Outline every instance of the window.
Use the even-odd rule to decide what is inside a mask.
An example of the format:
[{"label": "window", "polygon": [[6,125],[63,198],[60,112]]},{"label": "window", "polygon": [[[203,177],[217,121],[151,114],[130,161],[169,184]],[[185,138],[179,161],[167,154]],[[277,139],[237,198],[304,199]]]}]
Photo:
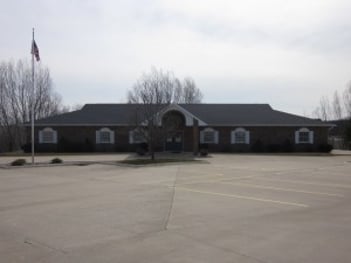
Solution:
[{"label": "window", "polygon": [[314,136],[313,132],[306,128],[302,128],[295,132],[295,143],[298,144],[313,144]]},{"label": "window", "polygon": [[96,143],[99,144],[113,144],[114,142],[114,131],[113,131],[108,128],[103,128],[97,131],[96,132]]},{"label": "window", "polygon": [[52,131],[43,131],[42,134],[42,142],[45,143],[51,143],[54,139],[54,135]]},{"label": "window", "polygon": [[299,132],[299,137],[298,139],[300,143],[308,143],[309,141],[309,132]]},{"label": "window", "polygon": [[57,143],[57,132],[51,128],[46,128],[40,131],[39,132],[39,143],[43,144],[44,143]]},{"label": "window", "polygon": [[145,142],[145,138],[141,131],[135,130],[129,132],[129,143],[131,144],[135,144]]},{"label": "window", "polygon": [[234,144],[249,144],[250,142],[250,132],[246,130],[243,128],[238,128],[231,132],[231,143]]},{"label": "window", "polygon": [[200,143],[207,143],[214,144],[218,144],[218,131],[215,130],[211,128],[207,128],[201,131],[200,132]]},{"label": "window", "polygon": [[204,131],[204,143],[213,143],[215,139],[215,133],[212,131]]},{"label": "window", "polygon": [[100,131],[100,143],[110,143],[111,137],[110,139],[111,135],[109,131]]}]

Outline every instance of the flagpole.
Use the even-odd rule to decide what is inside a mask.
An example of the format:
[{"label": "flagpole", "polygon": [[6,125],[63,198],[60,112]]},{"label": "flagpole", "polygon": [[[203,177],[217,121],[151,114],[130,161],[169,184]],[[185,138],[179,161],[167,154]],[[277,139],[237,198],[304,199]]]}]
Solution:
[{"label": "flagpole", "polygon": [[34,27],[32,30],[32,53],[31,51],[32,57],[32,87],[31,106],[31,150],[32,164],[33,166],[35,162],[34,155],[34,150],[35,152],[34,145],[35,145],[34,142],[35,137],[34,134],[34,107],[35,89],[35,71],[34,54],[33,50],[34,46]]}]

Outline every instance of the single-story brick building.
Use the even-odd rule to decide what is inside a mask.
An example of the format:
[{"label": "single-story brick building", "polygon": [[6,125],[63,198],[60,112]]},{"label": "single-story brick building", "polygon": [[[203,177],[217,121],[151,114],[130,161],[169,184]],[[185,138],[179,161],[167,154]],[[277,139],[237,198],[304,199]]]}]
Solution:
[{"label": "single-story brick building", "polygon": [[[320,121],[275,110],[268,104],[170,104],[163,107],[159,114],[164,115],[171,114],[180,118],[180,124],[164,138],[163,142],[159,145],[158,150],[165,151],[183,151],[190,152],[194,150],[194,145],[206,145],[210,151],[217,152],[304,151],[324,151],[328,141],[328,131],[334,125]],[[137,108],[143,106],[135,104],[87,104],[80,110],[71,112],[35,121],[35,137],[36,151],[41,152],[83,152],[88,151],[105,152],[134,151],[136,146],[143,141],[137,134],[133,117]],[[30,128],[28,123],[28,142],[30,142]]]}]

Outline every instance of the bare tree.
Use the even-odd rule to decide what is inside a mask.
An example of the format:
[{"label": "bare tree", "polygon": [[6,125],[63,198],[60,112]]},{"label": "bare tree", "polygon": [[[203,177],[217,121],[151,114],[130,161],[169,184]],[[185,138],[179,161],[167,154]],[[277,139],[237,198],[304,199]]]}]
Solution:
[{"label": "bare tree", "polygon": [[342,107],[339,95],[337,91],[335,91],[334,94],[333,100],[332,104],[333,116],[335,120],[339,120],[342,119],[343,115],[342,111]]},{"label": "bare tree", "polygon": [[345,110],[346,114],[346,118],[347,120],[345,125],[344,134],[344,138],[347,149],[351,149],[351,84],[349,84],[349,85],[345,90],[343,96]]},{"label": "bare tree", "polygon": [[346,117],[349,119],[351,119],[351,83],[345,90],[343,94],[343,98],[344,106],[346,114]]},{"label": "bare tree", "polygon": [[135,90],[135,86],[138,86],[138,83],[143,82],[148,82],[148,85],[152,86],[162,99],[162,103],[183,103],[187,104],[196,103],[201,103],[203,95],[199,88],[197,88],[195,83],[193,79],[187,76],[182,82],[177,78],[176,78],[172,72],[159,70],[152,66],[151,72],[142,76],[137,82],[134,86],[132,90],[128,92],[127,98],[129,103],[140,103],[140,98],[138,101],[138,96],[134,97],[138,93]]},{"label": "bare tree", "polygon": [[351,146],[351,84],[349,84],[342,94],[341,98],[336,90],[334,93],[333,99],[331,105],[327,97],[323,96],[320,100],[319,106],[313,111],[313,115],[325,121],[333,119],[338,120],[338,132],[337,136],[339,136],[343,138],[345,146],[349,149]]},{"label": "bare tree", "polygon": [[313,115],[314,115],[320,119],[324,121],[330,120],[331,118],[331,110],[330,103],[328,97],[324,96],[320,99],[319,106],[314,110]]},{"label": "bare tree", "polygon": [[82,104],[74,104],[73,106],[69,107],[67,107],[67,111],[73,110],[71,111],[77,111],[82,109],[84,105]]},{"label": "bare tree", "polygon": [[193,80],[189,78],[185,79],[183,84],[170,72],[166,72],[152,68],[150,73],[144,75],[139,79],[128,93],[127,98],[129,103],[136,104],[136,112],[133,113],[132,122],[135,126],[135,130],[143,139],[147,144],[152,161],[155,159],[155,148],[162,143],[169,129],[171,129],[172,125],[176,125],[176,120],[172,119],[165,119],[162,113],[165,107],[172,103],[186,103],[201,102],[202,96],[201,92],[197,89]]},{"label": "bare tree", "polygon": [[31,76],[31,67],[24,61],[20,60],[16,63],[12,62],[4,62],[0,64],[0,131],[2,136],[6,138],[7,146],[7,150],[11,151],[19,147],[25,141],[24,132],[21,124],[30,121],[32,106],[33,104],[35,120],[61,113],[65,109],[62,105],[61,98],[58,94],[54,92],[52,81],[48,68],[39,65],[36,69],[35,75],[36,83],[35,89],[33,92]]},{"label": "bare tree", "polygon": [[201,103],[203,96],[200,90],[197,88],[195,83],[194,80],[188,77],[184,79],[183,84],[182,93],[183,93],[180,99],[180,102],[183,103],[189,104],[192,103]]},{"label": "bare tree", "polygon": [[160,113],[163,108],[173,100],[173,85],[169,73],[163,73],[162,71],[158,71],[153,67],[149,75],[145,74],[136,82],[131,91],[128,92],[128,99],[129,103],[138,104],[132,120],[136,126],[136,130],[143,139],[148,145],[149,151],[151,155],[151,159],[155,160],[155,148],[162,133],[161,124],[161,118]]}]

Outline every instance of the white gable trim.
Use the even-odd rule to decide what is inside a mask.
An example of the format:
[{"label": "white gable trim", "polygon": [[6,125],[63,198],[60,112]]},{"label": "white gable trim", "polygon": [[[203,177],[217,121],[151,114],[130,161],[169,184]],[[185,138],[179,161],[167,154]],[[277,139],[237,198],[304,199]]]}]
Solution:
[{"label": "white gable trim", "polygon": [[179,105],[177,104],[171,104],[167,107],[161,113],[161,118],[160,118],[162,121],[162,117],[168,112],[171,111],[178,111],[182,113],[184,115],[185,119],[185,125],[188,126],[193,126],[193,120],[194,118],[198,120],[198,125],[201,126],[208,126],[208,124],[197,117]]}]

